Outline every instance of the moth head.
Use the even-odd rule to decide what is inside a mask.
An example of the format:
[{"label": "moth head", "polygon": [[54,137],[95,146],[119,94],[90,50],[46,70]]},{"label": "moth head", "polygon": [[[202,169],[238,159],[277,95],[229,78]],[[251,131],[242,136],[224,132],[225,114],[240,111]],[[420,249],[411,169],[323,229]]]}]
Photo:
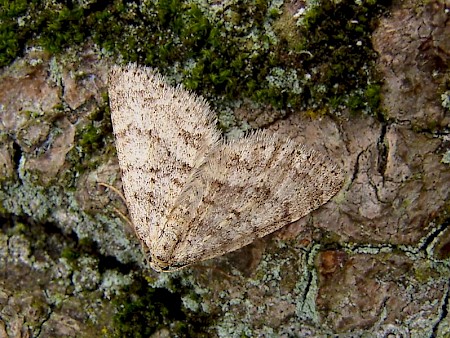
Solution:
[{"label": "moth head", "polygon": [[171,264],[162,259],[157,257],[156,255],[151,255],[151,254],[146,257],[151,268],[158,272],[171,272],[179,270],[188,265],[189,264],[181,263]]}]

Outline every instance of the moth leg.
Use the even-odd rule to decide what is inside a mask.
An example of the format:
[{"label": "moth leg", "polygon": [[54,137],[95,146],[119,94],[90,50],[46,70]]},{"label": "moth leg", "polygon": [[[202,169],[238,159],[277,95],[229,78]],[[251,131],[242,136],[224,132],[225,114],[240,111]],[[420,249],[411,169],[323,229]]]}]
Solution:
[{"label": "moth leg", "polygon": [[[129,226],[135,233],[140,242],[142,252],[146,261],[147,265],[158,271],[163,271],[167,272],[174,271],[178,270],[185,266],[185,264],[180,264],[180,267],[173,267],[169,265],[164,261],[160,260],[151,253],[150,248],[146,244],[136,232],[132,222],[129,217],[113,206],[113,210],[123,219],[124,219]],[[123,194],[118,189],[111,185],[103,182],[99,182],[98,185],[105,187],[111,190],[118,195],[126,206],[126,200]],[[172,238],[172,242],[176,244],[178,237],[174,231],[167,230],[165,233],[165,236],[169,236]]]},{"label": "moth leg", "polygon": [[[141,249],[145,259],[148,266],[151,266],[152,259],[151,258],[151,253],[149,248],[137,234],[133,225],[129,217],[122,212],[117,208],[113,206],[112,207],[115,213],[119,215],[128,225],[136,235],[137,239],[138,238],[141,245]],[[100,182],[99,181],[98,185],[103,186],[111,190],[119,196],[119,197],[125,205],[126,207],[126,200],[122,192],[113,186],[106,183]]]},{"label": "moth leg", "polygon": [[[126,201],[124,196],[118,189],[113,186],[106,183],[100,182],[96,183],[101,186],[105,187],[111,190],[118,195],[122,201],[126,206]],[[113,206],[112,207],[115,213],[121,217],[127,223],[131,230],[132,229],[134,233],[135,231],[134,227],[129,217],[122,212],[117,208]]]}]

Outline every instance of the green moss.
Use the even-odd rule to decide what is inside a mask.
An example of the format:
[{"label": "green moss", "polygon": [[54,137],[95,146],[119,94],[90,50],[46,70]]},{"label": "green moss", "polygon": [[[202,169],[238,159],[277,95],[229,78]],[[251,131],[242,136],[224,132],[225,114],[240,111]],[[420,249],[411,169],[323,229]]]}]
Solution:
[{"label": "green moss", "polygon": [[86,124],[78,126],[75,137],[76,146],[69,151],[66,158],[72,165],[70,166],[71,170],[65,171],[62,180],[68,182],[74,174],[78,175],[83,172],[88,168],[93,169],[106,160],[104,156],[115,154],[115,149],[112,141],[112,128],[110,116],[110,110],[107,99],[107,94],[103,94],[104,104],[98,107],[89,117]]},{"label": "green moss", "polygon": [[61,253],[61,257],[67,259],[68,262],[73,262],[79,257],[79,253],[72,248],[69,247],[65,247],[62,251]]},{"label": "green moss", "polygon": [[91,238],[87,237],[82,237],[84,238],[80,238],[78,243],[79,249],[80,250],[81,250],[84,252],[91,253],[96,251],[96,245],[95,241]]},{"label": "green moss", "polygon": [[94,149],[99,147],[101,145],[103,136],[102,134],[102,130],[96,126],[92,123],[87,126],[81,131],[81,137],[78,143],[81,147],[83,147],[85,151],[90,152]]},{"label": "green moss", "polygon": [[17,0],[0,0],[0,67],[7,65],[15,59],[19,53],[25,41],[28,32],[26,27],[20,27],[19,23],[19,19],[26,14],[28,6],[33,7],[37,1]]},{"label": "green moss", "polygon": [[126,287],[121,297],[115,300],[115,304],[117,308],[117,314],[113,317],[114,328],[112,337],[148,337],[157,331],[163,329],[170,329],[171,335],[182,335],[186,336],[188,332],[186,323],[184,323],[185,317],[181,310],[181,301],[176,295],[171,293],[164,289],[156,289],[149,287],[145,280],[136,279],[134,283]]},{"label": "green moss", "polygon": [[371,84],[366,87],[365,92],[365,98],[368,105],[374,109],[375,109],[379,108],[381,100],[381,85],[377,83],[375,84]]},{"label": "green moss", "polygon": [[[203,2],[177,0],[141,1],[124,1],[120,0],[79,2],[31,2],[31,6],[25,7],[26,1],[13,1],[7,12],[7,24],[0,31],[5,38],[0,40],[6,45],[0,48],[0,64],[6,64],[14,59],[26,44],[38,43],[51,53],[58,53],[66,47],[80,45],[90,38],[106,51],[121,58],[125,62],[139,62],[162,70],[169,75],[174,75],[188,88],[209,97],[220,97],[226,100],[249,98],[262,105],[270,105],[278,109],[289,110],[326,108],[332,112],[346,105],[353,111],[363,110],[372,114],[378,110],[380,84],[370,70],[376,55],[372,49],[370,38],[377,19],[390,4],[389,0],[374,0],[361,2],[321,0],[310,6],[297,23],[287,9],[280,7],[282,3],[259,0],[232,3],[214,13],[209,5],[204,7]],[[82,146],[97,146],[101,136],[92,125],[83,138]],[[285,70],[285,78],[276,85],[271,82],[271,75],[276,68]],[[23,16],[24,25],[17,24]],[[298,83],[297,89],[292,87],[292,83]]]},{"label": "green moss", "polygon": [[299,21],[301,31],[305,39],[304,46],[313,57],[304,61],[303,65],[311,69],[315,67],[319,70],[312,75],[312,82],[315,86],[320,85],[321,91],[310,86],[311,102],[328,106],[333,110],[342,105],[347,106],[352,112],[361,111],[375,113],[379,110],[380,96],[380,82],[376,75],[371,71],[376,57],[371,44],[371,33],[375,26],[378,17],[390,3],[389,1],[367,1],[360,5],[344,2],[336,4],[332,1],[323,0],[317,5],[306,11],[305,15]]},{"label": "green moss", "polygon": [[28,230],[27,226],[24,223],[20,222],[16,222],[14,225],[14,227],[9,228],[7,233],[9,237],[10,236],[22,234],[25,234]]},{"label": "green moss", "polygon": [[42,14],[43,14],[47,22],[47,25],[42,27],[42,31],[40,37],[40,42],[49,52],[60,52],[65,46],[81,44],[86,39],[87,34],[85,22],[86,18],[84,9],[79,7],[71,8],[63,6],[58,10],[44,10]]}]

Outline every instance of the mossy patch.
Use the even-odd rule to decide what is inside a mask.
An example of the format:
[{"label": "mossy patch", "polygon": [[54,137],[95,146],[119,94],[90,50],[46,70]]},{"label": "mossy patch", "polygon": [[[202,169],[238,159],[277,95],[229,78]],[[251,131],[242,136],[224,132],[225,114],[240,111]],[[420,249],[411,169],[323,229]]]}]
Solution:
[{"label": "mossy patch", "polygon": [[92,169],[104,162],[106,156],[115,154],[115,149],[112,140],[112,127],[108,102],[107,100],[95,110],[91,114],[85,121],[85,123],[78,125],[75,137],[75,142],[77,146],[71,149],[68,153],[66,158],[72,165],[70,166],[71,170],[65,172],[62,181],[70,181],[73,173],[81,174],[87,169]]},{"label": "mossy patch", "polygon": [[[372,48],[370,38],[378,18],[390,4],[390,0],[368,1],[340,1],[322,0],[309,7],[297,23],[280,1],[255,0],[246,2],[229,2],[205,6],[202,2],[174,0],[142,1],[93,1],[84,2],[33,1],[25,8],[22,0],[1,5],[6,17],[0,27],[0,35],[5,36],[0,51],[0,65],[5,66],[21,53],[26,44],[39,44],[52,53],[57,53],[68,47],[75,47],[91,39],[105,51],[120,58],[125,62],[139,62],[159,69],[183,82],[186,87],[209,97],[219,97],[230,100],[245,98],[283,110],[325,108],[333,112],[346,105],[353,111],[363,110],[372,113],[378,109],[380,83],[371,70],[376,55]],[[277,82],[272,82],[272,75],[276,69],[283,69],[286,77]]]},{"label": "mossy patch", "polygon": [[162,288],[152,288],[144,278],[135,278],[135,281],[124,289],[121,296],[114,300],[117,310],[117,312],[113,319],[114,327],[110,335],[114,337],[148,337],[157,332],[170,332],[170,336],[196,336],[200,337],[205,336],[198,324],[191,320],[182,310],[183,309],[181,297],[177,294]]},{"label": "mossy patch", "polygon": [[[21,27],[21,17],[26,14],[29,1],[25,0],[2,0],[0,3],[0,67],[4,66],[10,63],[15,59],[22,49],[27,39],[27,30]],[[34,3],[37,1],[32,1],[30,2]],[[31,4],[32,7],[35,4]]]}]

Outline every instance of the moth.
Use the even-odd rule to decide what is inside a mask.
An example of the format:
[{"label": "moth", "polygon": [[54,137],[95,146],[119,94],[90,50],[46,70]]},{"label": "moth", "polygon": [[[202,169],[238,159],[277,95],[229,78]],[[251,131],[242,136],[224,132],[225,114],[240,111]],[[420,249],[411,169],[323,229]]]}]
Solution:
[{"label": "moth", "polygon": [[125,67],[113,66],[109,78],[109,92],[112,122],[126,202],[136,233],[148,251],[147,258],[151,267],[157,271],[171,271],[236,250],[299,219],[326,202],[340,190],[343,181],[340,169],[319,153],[269,131],[257,131],[243,138],[233,141],[224,140],[216,127],[216,118],[204,99],[178,86],[173,87],[160,75],[152,69],[131,64]]}]

